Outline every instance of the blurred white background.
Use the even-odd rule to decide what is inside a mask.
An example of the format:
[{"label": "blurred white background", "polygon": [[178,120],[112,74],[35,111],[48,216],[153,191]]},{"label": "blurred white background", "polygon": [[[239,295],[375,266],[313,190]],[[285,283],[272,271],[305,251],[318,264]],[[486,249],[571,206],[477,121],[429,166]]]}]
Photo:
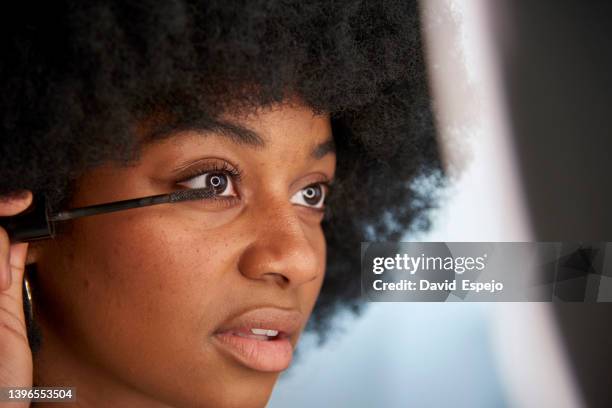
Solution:
[{"label": "blurred white background", "polygon": [[[369,303],[359,318],[346,313],[337,319],[338,329],[324,346],[317,346],[314,336],[305,336],[299,344],[299,356],[290,370],[281,376],[268,407],[390,407],[581,407],[547,304],[453,303]],[[487,7],[494,3],[483,0],[428,0],[422,2],[423,23],[434,103],[443,154],[453,184],[444,193],[441,208],[432,213],[433,229],[427,233],[406,233],[405,241],[531,241],[531,235],[525,213],[504,102],[498,79],[498,69],[488,30]]]}]

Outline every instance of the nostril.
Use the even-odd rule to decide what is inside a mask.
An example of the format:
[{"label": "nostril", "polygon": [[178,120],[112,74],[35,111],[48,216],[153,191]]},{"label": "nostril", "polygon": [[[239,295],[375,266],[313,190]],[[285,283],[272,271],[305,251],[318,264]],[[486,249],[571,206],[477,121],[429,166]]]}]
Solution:
[{"label": "nostril", "polygon": [[284,286],[288,284],[289,282],[289,278],[283,274],[281,273],[274,272],[270,272],[268,273],[264,273],[262,277],[262,278],[275,281],[280,286]]}]

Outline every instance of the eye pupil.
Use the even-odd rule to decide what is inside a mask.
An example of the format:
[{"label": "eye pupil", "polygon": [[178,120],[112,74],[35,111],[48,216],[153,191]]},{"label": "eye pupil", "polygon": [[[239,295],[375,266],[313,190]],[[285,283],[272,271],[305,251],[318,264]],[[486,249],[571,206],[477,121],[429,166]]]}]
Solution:
[{"label": "eye pupil", "polygon": [[305,201],[310,205],[315,205],[319,203],[321,199],[322,195],[322,190],[320,186],[310,186],[306,188],[305,188],[303,192],[303,196]]},{"label": "eye pupil", "polygon": [[223,192],[227,187],[228,182],[227,177],[227,176],[223,174],[218,173],[216,174],[210,175],[208,181],[210,185],[215,191],[219,192]]}]

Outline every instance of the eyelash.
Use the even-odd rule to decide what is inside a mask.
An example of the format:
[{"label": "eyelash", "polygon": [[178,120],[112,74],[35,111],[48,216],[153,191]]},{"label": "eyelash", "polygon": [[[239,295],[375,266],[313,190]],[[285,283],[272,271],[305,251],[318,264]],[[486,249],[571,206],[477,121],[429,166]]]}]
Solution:
[{"label": "eyelash", "polygon": [[[202,166],[186,172],[174,183],[178,184],[183,183],[208,173],[223,173],[229,176],[233,182],[239,184],[242,178],[242,171],[237,166],[233,166],[224,161],[220,162],[205,163]],[[234,204],[240,198],[236,197],[220,196],[215,194],[212,197],[203,199],[203,200],[216,202],[221,205],[227,205],[228,207]]]},{"label": "eyelash", "polygon": [[196,177],[209,173],[219,172],[227,174],[232,177],[235,181],[239,183],[242,178],[242,172],[239,168],[231,166],[226,162],[222,162],[220,166],[217,162],[213,163],[210,163],[204,167],[198,168],[187,173],[182,176],[181,179],[177,180],[176,183],[180,183],[188,181]]},{"label": "eyelash", "polygon": [[[231,165],[224,161],[218,162],[209,163],[203,166],[187,172],[178,180],[177,179],[176,184],[183,183],[202,175],[209,173],[224,173],[230,177],[236,184],[240,184],[243,172],[236,166]],[[320,181],[309,184],[301,189],[305,189],[312,186],[322,186],[325,195],[324,202],[326,202],[330,191],[331,183],[327,181]],[[207,200],[223,202],[229,205],[233,204],[239,198],[235,197],[219,196],[215,195]],[[314,211],[321,212],[325,211],[325,204],[322,210],[314,207],[305,207]]]}]

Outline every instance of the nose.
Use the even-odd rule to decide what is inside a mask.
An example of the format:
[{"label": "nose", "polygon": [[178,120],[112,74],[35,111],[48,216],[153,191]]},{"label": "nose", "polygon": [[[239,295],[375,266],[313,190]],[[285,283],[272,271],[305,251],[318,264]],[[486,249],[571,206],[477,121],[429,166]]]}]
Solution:
[{"label": "nose", "polygon": [[314,231],[312,226],[304,226],[296,214],[296,210],[292,204],[288,202],[253,214],[253,240],[243,252],[239,260],[238,267],[242,275],[250,279],[274,282],[282,288],[298,287],[316,279],[324,272],[325,244],[323,236],[320,230]]}]

